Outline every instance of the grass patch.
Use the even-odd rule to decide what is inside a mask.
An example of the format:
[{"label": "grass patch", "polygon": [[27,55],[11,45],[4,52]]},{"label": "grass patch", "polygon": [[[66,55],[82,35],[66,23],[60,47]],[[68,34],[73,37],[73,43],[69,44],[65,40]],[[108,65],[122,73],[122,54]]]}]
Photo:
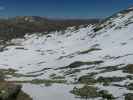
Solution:
[{"label": "grass patch", "polygon": [[97,65],[103,63],[103,61],[96,61],[84,62],[80,61],[76,61],[67,66],[58,68],[56,70],[70,68],[75,68],[85,65]]},{"label": "grass patch", "polygon": [[81,51],[77,54],[84,54],[89,53],[94,51],[98,51],[102,49],[96,48],[90,48],[90,49],[83,51]]},{"label": "grass patch", "polygon": [[33,80],[19,81],[11,81],[9,82],[16,83],[25,83],[38,84],[45,84],[47,86],[51,86],[51,85],[56,83],[59,84],[65,84],[67,81],[63,79],[33,79]]},{"label": "grass patch", "polygon": [[133,90],[133,83],[131,83],[127,85],[126,88],[129,90]]},{"label": "grass patch", "polygon": [[118,67],[124,64],[118,64],[120,65],[109,66],[100,68],[96,68],[99,70],[102,70],[100,73],[110,72],[119,70],[122,69]]},{"label": "grass patch", "polygon": [[103,90],[102,90],[98,92],[100,97],[103,97],[101,98],[108,100],[112,100],[116,98],[111,94],[107,92],[109,91]]},{"label": "grass patch", "polygon": [[70,69],[64,72],[65,75],[71,75],[77,73],[78,73],[82,70],[80,69]]},{"label": "grass patch", "polygon": [[125,94],[125,100],[133,100],[133,93],[127,93],[129,94]]},{"label": "grass patch", "polygon": [[77,88],[75,86],[71,92],[70,90],[71,93],[77,96],[83,98],[87,98],[85,99],[90,98],[94,98],[98,97],[97,88],[90,86],[86,85],[81,88]]},{"label": "grass patch", "polygon": [[133,64],[128,64],[127,66],[123,68],[123,72],[133,74]]},{"label": "grass patch", "polygon": [[96,83],[96,80],[92,77],[89,75],[83,75],[85,76],[81,76],[78,80],[78,83],[86,84],[91,85]]},{"label": "grass patch", "polygon": [[86,85],[80,88],[74,87],[72,91],[70,91],[70,92],[78,97],[86,99],[93,98],[102,97],[104,99],[110,100],[115,99],[113,95],[109,93],[107,93],[109,92],[104,90],[98,91],[98,88],[91,86]]},{"label": "grass patch", "polygon": [[54,80],[50,79],[45,79],[43,80],[39,79],[35,79],[31,81],[31,83],[36,84],[40,84],[45,83],[43,84],[50,83],[52,84],[53,83],[66,83],[66,80],[52,79]]},{"label": "grass patch", "polygon": [[3,78],[3,79],[8,78],[7,75],[11,75],[11,76],[19,78],[20,77],[36,77],[42,75],[43,73],[38,74],[34,75],[30,74],[32,75],[28,75],[17,73],[17,70],[9,68],[10,69],[0,69],[0,75],[1,77],[0,77],[2,81],[2,77]]},{"label": "grass patch", "polygon": [[52,79],[65,79],[65,77],[63,76],[58,75],[54,74],[51,74],[50,77]]},{"label": "grass patch", "polygon": [[96,80],[98,81],[96,82],[103,83],[103,85],[108,85],[112,82],[118,82],[122,81],[126,79],[126,77],[100,77]]},{"label": "grass patch", "polygon": [[98,25],[93,29],[95,33],[96,32],[97,32],[104,28],[104,26]]}]

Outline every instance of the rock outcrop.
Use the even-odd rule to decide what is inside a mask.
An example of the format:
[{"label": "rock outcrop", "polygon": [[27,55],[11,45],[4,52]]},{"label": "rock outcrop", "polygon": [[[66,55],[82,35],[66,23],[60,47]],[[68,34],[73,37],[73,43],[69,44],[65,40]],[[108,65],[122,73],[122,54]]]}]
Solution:
[{"label": "rock outcrop", "polygon": [[24,93],[21,89],[22,86],[20,85],[13,84],[9,82],[3,81],[1,81],[0,84],[0,100],[32,100],[28,95]]}]

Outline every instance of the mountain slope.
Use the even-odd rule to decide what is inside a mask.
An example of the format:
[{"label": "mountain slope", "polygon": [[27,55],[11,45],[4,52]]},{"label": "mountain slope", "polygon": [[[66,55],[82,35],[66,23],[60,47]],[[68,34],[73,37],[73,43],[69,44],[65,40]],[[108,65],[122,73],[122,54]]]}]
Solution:
[{"label": "mountain slope", "polygon": [[10,40],[14,38],[24,38],[22,37],[26,34],[31,34],[37,32],[41,32],[45,34],[47,34],[52,31],[55,31],[64,30],[68,27],[73,26],[77,26],[77,27],[81,25],[94,24],[98,23],[99,21],[99,19],[87,19],[83,20],[85,19],[69,20],[64,20],[50,19],[42,17],[36,16],[19,16],[15,17],[6,19],[0,19],[0,39],[4,40],[5,41]]},{"label": "mountain slope", "polygon": [[[132,82],[133,76],[133,45],[132,47],[133,41],[133,7],[123,11],[116,14],[97,25],[96,26],[92,25],[88,25],[88,27],[82,27],[77,30],[73,27],[66,29],[68,30],[57,32],[52,32],[48,35],[38,34],[27,35],[22,39],[14,39],[9,42],[7,47],[0,53],[0,66],[2,69],[6,69],[7,73],[6,74],[9,78],[10,81],[24,82],[24,90],[29,93],[33,97],[38,99],[36,100],[44,100],[45,97],[48,100],[52,100],[56,97],[58,100],[63,98],[63,96],[56,96],[47,94],[49,93],[53,93],[54,89],[55,88],[60,90],[56,93],[66,93],[67,97],[66,96],[66,100],[70,97],[69,100],[78,100],[68,93],[67,95],[66,91],[69,93],[73,86],[77,88],[72,91],[73,94],[83,97],[86,96],[92,100],[92,97],[95,97],[96,100],[103,98],[110,99],[114,98],[117,100],[122,100],[126,99],[131,98],[133,94],[128,93],[132,93],[133,85],[133,80]],[[94,93],[93,95],[87,90],[89,94],[79,94],[79,91],[84,90],[84,88],[79,88],[86,84],[91,86],[94,88],[86,87],[92,89]],[[41,88],[33,84],[43,84],[48,85],[48,83],[52,84],[53,83],[57,83],[61,85],[54,85],[52,89],[49,89],[45,87],[41,87]],[[41,91],[40,94],[36,95],[36,91],[34,89]],[[49,90],[50,92],[46,92],[45,88]],[[48,96],[41,94],[45,92]],[[66,86],[61,84],[71,84]],[[31,85],[25,83],[32,83],[32,87]],[[53,98],[49,98],[52,96]]]}]

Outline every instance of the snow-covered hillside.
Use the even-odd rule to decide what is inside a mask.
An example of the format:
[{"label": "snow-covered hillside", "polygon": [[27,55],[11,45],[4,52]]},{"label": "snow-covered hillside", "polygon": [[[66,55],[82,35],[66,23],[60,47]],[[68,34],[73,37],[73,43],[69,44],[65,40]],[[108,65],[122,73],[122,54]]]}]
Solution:
[{"label": "snow-covered hillside", "polygon": [[[21,82],[23,81],[24,85],[24,91],[28,93],[32,96],[34,100],[55,100],[54,98],[61,100],[65,97],[68,100],[79,100],[69,93],[73,87],[77,86],[78,87],[82,87],[83,84],[87,84],[98,88],[98,90],[106,90],[115,97],[116,100],[124,100],[125,96],[124,95],[128,93],[132,93],[133,85],[130,83],[133,83],[133,67],[133,50],[133,7],[123,11],[109,18],[105,21],[95,26],[93,25],[88,25],[88,27],[82,27],[77,30],[73,27],[68,29],[64,31],[56,32],[52,32],[48,35],[45,35],[36,33],[31,35],[27,35],[22,39],[14,39],[9,42],[7,47],[2,51],[0,53],[0,68],[5,71],[9,71],[6,74],[7,80]],[[48,81],[57,84],[51,88],[47,88],[41,85]],[[62,95],[58,95],[62,93],[66,93],[66,97]],[[37,83],[39,81],[40,85],[35,85],[34,82]],[[91,82],[92,78],[95,82]],[[58,92],[54,90],[59,89]],[[42,92],[38,93],[37,90]],[[44,93],[49,95],[43,95]],[[101,99],[101,97],[95,99]]]}]

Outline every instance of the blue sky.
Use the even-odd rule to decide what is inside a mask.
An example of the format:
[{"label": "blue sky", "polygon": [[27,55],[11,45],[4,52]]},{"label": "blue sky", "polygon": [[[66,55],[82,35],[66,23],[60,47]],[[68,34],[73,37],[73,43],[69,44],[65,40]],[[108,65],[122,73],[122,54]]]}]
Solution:
[{"label": "blue sky", "polygon": [[116,12],[126,8],[132,5],[133,5],[133,0],[0,0],[0,16],[22,16],[26,15],[31,16],[31,15],[38,16],[43,16],[55,18],[96,18],[109,16]]}]

